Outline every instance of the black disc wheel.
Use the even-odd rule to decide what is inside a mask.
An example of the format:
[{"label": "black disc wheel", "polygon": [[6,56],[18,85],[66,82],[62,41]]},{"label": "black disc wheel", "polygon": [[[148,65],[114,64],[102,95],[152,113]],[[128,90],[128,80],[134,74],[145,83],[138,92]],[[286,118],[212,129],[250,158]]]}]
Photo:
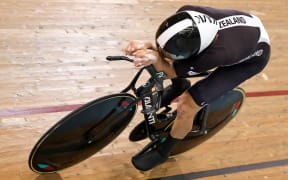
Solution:
[{"label": "black disc wheel", "polygon": [[97,99],[85,105],[66,116],[47,131],[39,140],[31,151],[29,159],[29,167],[34,171],[40,173],[49,173],[61,170],[76,164],[88,158],[103,148],[119,135],[127,126],[133,117],[137,109],[137,103],[135,97],[127,93],[118,93]]}]

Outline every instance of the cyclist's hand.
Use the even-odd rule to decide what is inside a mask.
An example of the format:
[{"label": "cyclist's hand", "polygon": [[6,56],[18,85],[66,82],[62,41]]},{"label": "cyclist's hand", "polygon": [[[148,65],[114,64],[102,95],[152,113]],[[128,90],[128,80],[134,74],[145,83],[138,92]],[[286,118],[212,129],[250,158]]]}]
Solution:
[{"label": "cyclist's hand", "polygon": [[140,68],[139,69],[149,65],[153,64],[157,62],[159,62],[159,60],[161,60],[159,53],[157,51],[149,49],[140,49],[142,50],[137,50],[134,54],[133,52],[134,60],[134,64],[136,68]]},{"label": "cyclist's hand", "polygon": [[133,55],[134,57],[134,53],[139,50],[145,49],[149,49],[152,48],[152,43],[151,43],[147,41],[136,40],[132,40],[132,42],[131,40],[125,49],[124,47],[125,54],[128,55]]}]

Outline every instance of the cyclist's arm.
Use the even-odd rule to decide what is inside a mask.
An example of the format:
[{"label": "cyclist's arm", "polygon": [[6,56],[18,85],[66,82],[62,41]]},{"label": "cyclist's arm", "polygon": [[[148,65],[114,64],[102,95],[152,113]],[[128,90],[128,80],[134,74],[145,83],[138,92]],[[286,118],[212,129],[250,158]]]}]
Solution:
[{"label": "cyclist's arm", "polygon": [[171,79],[169,78],[174,78],[176,77],[176,73],[173,67],[172,62],[167,61],[167,59],[162,58],[158,52],[159,51],[157,51],[150,49],[143,49],[137,51],[132,55],[136,58],[134,58],[134,64],[136,68],[142,68],[149,65],[153,64],[153,65],[158,72],[162,71],[162,72],[166,73],[166,78]]}]

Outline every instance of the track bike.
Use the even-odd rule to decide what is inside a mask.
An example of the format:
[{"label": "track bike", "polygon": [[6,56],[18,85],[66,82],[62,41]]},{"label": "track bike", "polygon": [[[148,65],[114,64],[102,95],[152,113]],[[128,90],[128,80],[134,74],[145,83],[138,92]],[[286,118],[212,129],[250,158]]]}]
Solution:
[{"label": "track bike", "polygon": [[[138,105],[142,104],[142,112],[144,119],[131,132],[129,136],[129,141],[138,141],[149,138],[150,142],[136,155],[143,155],[154,147],[161,138],[166,138],[170,131],[177,114],[177,110],[173,109],[170,105],[161,106],[161,99],[162,95],[165,90],[164,84],[165,74],[162,72],[157,72],[154,67],[150,65],[138,71],[128,86],[121,92],[99,98],[88,103],[73,111],[59,121],[48,130],[38,141],[35,145],[30,154],[28,163],[31,170],[38,173],[51,173],[59,171],[72,166],[88,158],[96,153],[113,141],[127,126],[133,118],[137,110]],[[192,130],[188,134],[181,142],[176,145],[172,151],[171,156],[182,153],[202,143],[211,137],[226,125],[238,112],[245,98],[245,92],[242,88],[237,87],[202,108],[195,116]],[[137,87],[136,84],[144,70],[148,71],[150,76],[145,83]],[[106,59],[110,61],[116,61],[121,60],[133,62],[133,59],[125,56],[108,56]],[[193,77],[204,77],[210,74],[208,71],[194,75]]]}]

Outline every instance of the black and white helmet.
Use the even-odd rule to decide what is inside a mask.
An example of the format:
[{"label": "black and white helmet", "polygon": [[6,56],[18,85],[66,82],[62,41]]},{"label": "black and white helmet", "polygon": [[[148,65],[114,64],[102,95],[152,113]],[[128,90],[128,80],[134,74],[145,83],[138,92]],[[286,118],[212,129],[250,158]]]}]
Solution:
[{"label": "black and white helmet", "polygon": [[193,11],[183,11],[175,14],[166,19],[159,27],[156,33],[156,44],[159,50],[164,56],[175,60],[186,59],[194,56],[200,53],[209,46],[214,39],[219,29],[217,21],[213,18],[205,14],[199,12]]}]

